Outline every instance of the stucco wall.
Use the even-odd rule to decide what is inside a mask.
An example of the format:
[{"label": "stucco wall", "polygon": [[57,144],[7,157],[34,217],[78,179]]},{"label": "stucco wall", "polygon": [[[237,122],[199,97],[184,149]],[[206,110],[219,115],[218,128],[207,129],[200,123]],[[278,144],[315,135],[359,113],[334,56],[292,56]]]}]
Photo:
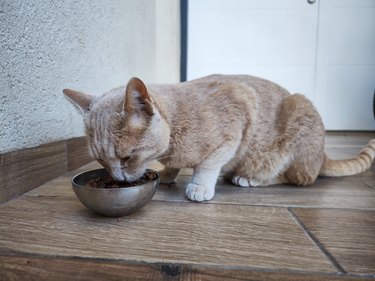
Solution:
[{"label": "stucco wall", "polygon": [[58,1],[54,0],[44,1],[0,0],[0,153],[36,146],[41,144],[83,135],[84,133],[82,119],[78,112],[62,95],[62,88],[71,88],[94,94],[99,94],[119,85],[123,85],[132,76],[138,76],[149,82],[178,82],[179,75],[179,0],[130,0],[86,1],[74,0]]}]

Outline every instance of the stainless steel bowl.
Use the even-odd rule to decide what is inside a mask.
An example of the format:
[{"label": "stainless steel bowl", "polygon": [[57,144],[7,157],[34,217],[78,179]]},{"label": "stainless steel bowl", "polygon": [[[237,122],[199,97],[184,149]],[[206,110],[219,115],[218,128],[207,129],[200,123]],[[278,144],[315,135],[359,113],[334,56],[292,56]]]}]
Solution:
[{"label": "stainless steel bowl", "polygon": [[134,212],[150,201],[153,196],[154,195],[159,184],[160,178],[159,174],[153,170],[146,170],[149,172],[153,172],[157,174],[157,178],[150,182],[140,185],[130,187],[116,188],[100,188],[86,187],[85,184],[90,180],[101,176],[108,175],[108,172],[104,169],[97,169],[84,172],[77,175],[72,178],[72,184],[74,192],[80,201],[89,209],[101,215],[115,217],[128,215]]}]

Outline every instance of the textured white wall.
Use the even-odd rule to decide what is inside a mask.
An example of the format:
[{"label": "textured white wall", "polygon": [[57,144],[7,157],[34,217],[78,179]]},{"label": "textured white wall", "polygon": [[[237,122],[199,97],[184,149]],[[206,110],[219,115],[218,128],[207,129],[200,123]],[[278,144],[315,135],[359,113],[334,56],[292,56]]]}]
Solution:
[{"label": "textured white wall", "polygon": [[54,0],[44,1],[0,0],[0,153],[6,152],[82,135],[84,134],[82,119],[78,112],[62,95],[62,88],[71,88],[94,94],[99,94],[117,86],[125,84],[131,76],[138,76],[149,82],[178,82],[179,75],[179,0],[126,0],[90,1],[72,0],[60,1]]}]

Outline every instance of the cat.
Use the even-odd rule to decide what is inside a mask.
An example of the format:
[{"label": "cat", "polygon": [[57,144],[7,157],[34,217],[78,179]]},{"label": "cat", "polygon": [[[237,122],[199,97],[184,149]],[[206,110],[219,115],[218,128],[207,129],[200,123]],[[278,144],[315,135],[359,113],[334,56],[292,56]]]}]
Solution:
[{"label": "cat", "polygon": [[311,102],[302,95],[292,94],[277,84],[257,77],[242,75],[213,75],[187,82],[171,85],[144,84],[139,78],[131,78],[126,86],[116,88],[101,96],[91,96],[74,90],[64,89],[64,93],[83,113],[91,153],[111,174],[117,180],[135,180],[143,174],[148,164],[154,160],[160,161],[166,167],[161,173],[161,182],[168,183],[175,181],[181,168],[193,167],[193,176],[186,189],[186,195],[190,200],[200,202],[210,200],[214,197],[217,178],[221,172],[231,179],[234,184],[241,187],[264,186],[275,184],[311,185],[320,176],[344,176],[357,174],[369,169],[375,156],[375,139],[371,140],[355,157],[345,160],[330,160],[324,152],[324,141],[325,131],[321,118]]}]

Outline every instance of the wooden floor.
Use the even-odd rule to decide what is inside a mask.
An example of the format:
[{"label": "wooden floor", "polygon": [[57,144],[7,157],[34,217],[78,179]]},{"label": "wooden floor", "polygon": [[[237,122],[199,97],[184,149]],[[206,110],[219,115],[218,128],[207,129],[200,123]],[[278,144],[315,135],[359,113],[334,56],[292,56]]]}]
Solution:
[{"label": "wooden floor", "polygon": [[[0,280],[208,280],[375,280],[375,166],[361,175],[342,178],[320,178],[314,186],[300,188],[289,186],[278,186],[254,188],[239,188],[225,182],[220,178],[217,185],[217,193],[213,201],[206,203],[191,203],[184,197],[184,189],[191,176],[191,170],[184,170],[177,183],[171,186],[161,185],[151,202],[132,215],[120,218],[107,218],[96,215],[88,210],[76,199],[70,184],[71,177],[78,172],[97,167],[95,162],[60,177],[0,206]],[[354,155],[370,138],[375,138],[375,134],[352,134],[328,134],[325,151],[334,158],[341,158]]]}]

